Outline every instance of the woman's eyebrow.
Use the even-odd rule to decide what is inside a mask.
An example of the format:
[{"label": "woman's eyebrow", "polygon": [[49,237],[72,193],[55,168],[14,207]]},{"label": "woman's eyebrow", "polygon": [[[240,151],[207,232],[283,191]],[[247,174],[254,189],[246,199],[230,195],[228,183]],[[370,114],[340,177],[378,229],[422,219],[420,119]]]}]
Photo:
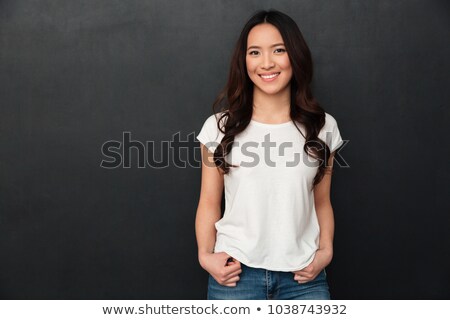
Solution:
[{"label": "woman's eyebrow", "polygon": [[[277,44],[272,44],[274,45],[270,46],[271,48],[277,46],[284,46],[284,43],[275,43]],[[249,47],[248,48],[247,50],[255,48],[258,49],[262,48],[261,47],[253,45]]]}]

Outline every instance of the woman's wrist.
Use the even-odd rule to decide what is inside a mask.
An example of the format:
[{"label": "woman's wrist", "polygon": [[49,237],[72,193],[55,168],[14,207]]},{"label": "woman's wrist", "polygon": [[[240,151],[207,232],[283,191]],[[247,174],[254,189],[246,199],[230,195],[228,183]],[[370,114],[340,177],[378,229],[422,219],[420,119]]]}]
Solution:
[{"label": "woman's wrist", "polygon": [[332,247],[322,247],[324,248],[319,248],[319,250],[321,253],[325,263],[327,265],[331,263],[333,256],[333,251]]},{"label": "woman's wrist", "polygon": [[202,268],[204,268],[204,264],[205,258],[209,255],[213,253],[206,250],[203,250],[198,252],[198,259],[200,264]]}]

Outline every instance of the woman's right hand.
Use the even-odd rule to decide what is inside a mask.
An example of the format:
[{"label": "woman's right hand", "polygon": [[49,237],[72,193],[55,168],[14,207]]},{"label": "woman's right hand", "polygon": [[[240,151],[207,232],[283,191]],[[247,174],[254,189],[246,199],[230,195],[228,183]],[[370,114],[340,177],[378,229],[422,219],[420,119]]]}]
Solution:
[{"label": "woman's right hand", "polygon": [[[225,252],[219,252],[217,253],[204,253],[199,256],[199,261],[202,268],[206,270],[220,285],[231,287],[235,287],[237,282],[240,279],[238,275],[242,272],[241,265],[239,261],[233,258]],[[230,259],[233,261],[227,261]]]}]

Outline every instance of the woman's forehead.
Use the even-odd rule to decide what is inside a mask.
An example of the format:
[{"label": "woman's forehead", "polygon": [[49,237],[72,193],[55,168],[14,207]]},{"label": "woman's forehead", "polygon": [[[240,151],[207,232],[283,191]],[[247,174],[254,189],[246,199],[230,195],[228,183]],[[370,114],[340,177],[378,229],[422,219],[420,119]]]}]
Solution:
[{"label": "woman's forehead", "polygon": [[253,46],[257,47],[266,46],[270,47],[276,45],[283,44],[283,40],[281,35],[277,28],[270,24],[261,24],[253,27],[249,33],[247,41],[247,47]]}]

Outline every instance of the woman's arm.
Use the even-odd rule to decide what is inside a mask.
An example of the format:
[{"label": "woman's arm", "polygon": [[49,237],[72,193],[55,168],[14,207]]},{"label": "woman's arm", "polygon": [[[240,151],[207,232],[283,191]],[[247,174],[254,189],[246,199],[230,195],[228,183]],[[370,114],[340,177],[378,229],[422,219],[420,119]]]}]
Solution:
[{"label": "woman's arm", "polygon": [[328,167],[322,179],[314,188],[314,199],[316,212],[320,229],[319,248],[316,252],[313,262],[305,268],[299,271],[294,272],[295,274],[294,279],[301,283],[305,283],[312,280],[331,262],[333,255],[334,222],[334,216],[330,198],[331,181],[333,160],[335,153],[332,153],[328,161]]},{"label": "woman's arm", "polygon": [[213,154],[201,143],[202,165],[202,172],[200,197],[196,215],[195,227],[198,249],[198,257],[200,265],[213,276],[218,283],[227,286],[236,286],[236,281],[240,280],[237,275],[241,272],[241,267],[238,261],[227,264],[227,260],[231,257],[224,252],[218,253],[213,253],[216,239],[216,234],[215,223],[221,218],[221,204],[223,188],[224,184],[223,175],[215,165],[213,161]]},{"label": "woman's arm", "polygon": [[216,230],[214,224],[221,218],[221,203],[223,188],[223,176],[218,170],[213,161],[213,154],[201,143],[202,164],[201,185],[201,189],[199,202],[196,215],[196,222],[195,224],[199,258],[201,264],[201,255],[205,253],[213,253],[216,237]]},{"label": "woman's arm", "polygon": [[328,161],[328,167],[324,175],[323,179],[318,183],[314,189],[314,195],[315,207],[320,229],[319,249],[329,254],[329,261],[327,265],[331,262],[333,251],[334,225],[334,216],[330,198],[330,194],[333,162],[334,157],[334,153],[332,153]]}]

